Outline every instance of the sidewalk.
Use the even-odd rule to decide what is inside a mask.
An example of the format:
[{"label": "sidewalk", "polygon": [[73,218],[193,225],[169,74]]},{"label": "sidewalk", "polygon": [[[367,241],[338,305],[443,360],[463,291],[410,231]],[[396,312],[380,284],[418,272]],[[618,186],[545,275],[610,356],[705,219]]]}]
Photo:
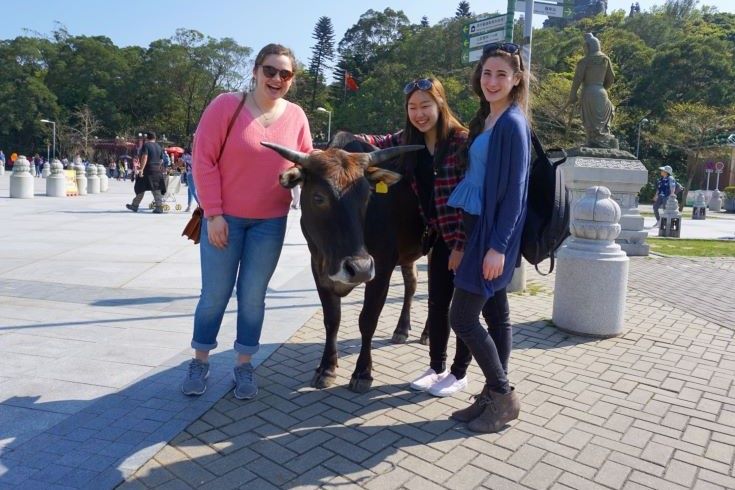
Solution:
[{"label": "sidewalk", "polygon": [[468,489],[479,488],[632,489],[735,488],[733,457],[735,449],[735,346],[733,342],[735,291],[726,287],[717,310],[702,308],[704,314],[692,312],[704,283],[691,295],[679,294],[673,304],[667,297],[692,270],[720,285],[732,284],[735,277],[735,260],[633,258],[624,336],[603,341],[564,334],[550,324],[553,278],[542,278],[529,270],[529,293],[511,295],[511,309],[515,330],[510,377],[522,398],[521,418],[498,435],[476,435],[447,418],[452,411],[469,404],[469,394],[479,392],[481,376],[476,366],[471,367],[471,388],[459,397],[441,399],[411,391],[406,383],[427,367],[428,349],[415,341],[426,314],[426,271],[421,265],[412,343],[394,347],[388,340],[400,311],[401,284],[393,283],[373,346],[375,383],[368,394],[356,395],[345,389],[360,346],[356,322],[361,307],[351,295],[343,311],[337,386],[320,392],[307,387],[320,355],[324,336],[320,311],[258,368],[262,391],[256,400],[243,404],[229,394],[172,441],[120,488],[267,488]]},{"label": "sidewalk", "polygon": [[[219,339],[221,347],[214,358],[208,393],[199,400],[185,397],[178,388],[190,350],[192,317],[200,289],[199,248],[180,236],[189,213],[151,214],[149,210],[133,213],[123,208],[132,197],[132,183],[111,181],[109,193],[68,198],[45,198],[45,180],[36,178],[36,197],[30,200],[8,199],[9,174],[0,178],[0,212],[3,216],[0,231],[0,443],[0,487],[47,488],[64,485],[75,487],[111,488],[150,458],[156,451],[198,417],[230,389],[236,303],[230,303]],[[316,311],[319,303],[308,266],[308,251],[300,231],[297,214],[291,214],[284,249],[269,291],[262,344],[256,362],[266,358]],[[177,201],[186,205],[186,191],[184,187]]]}]

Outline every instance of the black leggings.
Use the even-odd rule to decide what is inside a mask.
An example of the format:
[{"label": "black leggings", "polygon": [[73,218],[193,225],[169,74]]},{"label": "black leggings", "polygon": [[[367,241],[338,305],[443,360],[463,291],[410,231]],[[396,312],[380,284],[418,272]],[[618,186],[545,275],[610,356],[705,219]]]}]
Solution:
[{"label": "black leggings", "polygon": [[[439,238],[432,248],[429,263],[429,289],[428,310],[430,367],[439,374],[446,369],[447,349],[450,333],[450,305],[454,291],[454,273],[448,269],[448,261],[450,252],[442,238]],[[491,337],[498,347],[503,368],[506,373],[512,344],[512,332],[506,290],[499,291],[480,307]],[[458,379],[463,379],[472,360],[472,352],[458,334],[454,361],[449,371]],[[479,311],[474,317],[479,318]]]},{"label": "black leggings", "polygon": [[[448,269],[448,264],[450,252],[443,239],[439,237],[431,249],[429,260],[428,275],[428,314],[430,366],[435,372],[440,373],[446,369],[447,349],[451,329],[449,323],[449,309],[454,289],[454,273]],[[454,361],[451,367],[451,373],[458,379],[464,378],[468,367],[472,359],[472,355],[466,345],[458,337]]]},{"label": "black leggings", "polygon": [[[507,292],[503,289],[496,291],[492,297],[486,300],[483,296],[468,292],[460,288],[456,288],[452,300],[449,314],[451,327],[475,357],[486,378],[486,383],[491,390],[500,393],[507,393],[511,390],[507,377],[508,363],[512,347],[512,330]],[[465,214],[465,233],[469,237],[476,222],[476,217]],[[487,324],[487,330],[480,324],[479,317],[481,312]]]}]

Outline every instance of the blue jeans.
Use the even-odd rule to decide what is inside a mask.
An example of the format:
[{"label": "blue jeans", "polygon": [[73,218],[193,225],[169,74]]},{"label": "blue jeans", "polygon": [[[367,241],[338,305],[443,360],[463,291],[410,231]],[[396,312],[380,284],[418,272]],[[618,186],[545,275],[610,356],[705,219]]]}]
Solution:
[{"label": "blue jeans", "polygon": [[209,351],[217,347],[217,337],[227,305],[231,297],[236,281],[238,306],[237,317],[237,336],[234,346],[235,351],[241,354],[255,354],[259,348],[259,342],[264,318],[266,289],[276,267],[284,241],[287,217],[268,219],[250,219],[224,216],[228,226],[228,246],[223,250],[217,249],[208,242],[207,219],[202,220],[200,251],[202,280],[202,292],[195,312],[193,337],[191,345],[194,350]]},{"label": "blue jeans", "polygon": [[196,194],[196,190],[193,175],[191,172],[187,172],[186,174],[187,190],[188,195],[187,206],[191,208],[192,198],[199,204],[198,198]]}]

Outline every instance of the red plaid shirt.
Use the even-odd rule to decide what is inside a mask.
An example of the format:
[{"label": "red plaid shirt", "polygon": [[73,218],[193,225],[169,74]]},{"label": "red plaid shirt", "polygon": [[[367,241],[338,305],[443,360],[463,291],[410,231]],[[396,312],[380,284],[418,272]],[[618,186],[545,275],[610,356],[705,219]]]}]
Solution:
[{"label": "red plaid shirt", "polygon": [[[439,229],[447,246],[451,250],[463,251],[466,239],[463,224],[462,211],[446,205],[449,197],[464,175],[464,170],[459,169],[459,152],[467,140],[468,134],[463,131],[455,131],[450,138],[442,162],[433,162],[434,170],[434,202],[436,210],[436,217],[428,221],[420,205],[419,209],[426,225]],[[356,136],[379,148],[385,148],[402,145],[402,131],[393,134],[383,135],[372,135],[362,134]],[[411,178],[411,186],[414,192],[419,196],[416,178]],[[434,154],[436,159],[439,154],[439,145]]]}]

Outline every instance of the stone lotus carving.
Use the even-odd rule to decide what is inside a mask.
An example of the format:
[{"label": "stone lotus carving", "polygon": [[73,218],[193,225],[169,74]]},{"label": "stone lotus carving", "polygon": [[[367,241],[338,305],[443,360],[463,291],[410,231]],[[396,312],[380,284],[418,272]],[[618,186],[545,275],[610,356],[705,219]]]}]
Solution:
[{"label": "stone lotus carving", "polygon": [[572,209],[572,221],[570,225],[570,231],[575,238],[610,241],[614,240],[620,233],[621,227],[618,223],[621,216],[620,206],[612,199],[609,189],[603,186],[595,186],[587,189],[583,197],[576,201]]}]

